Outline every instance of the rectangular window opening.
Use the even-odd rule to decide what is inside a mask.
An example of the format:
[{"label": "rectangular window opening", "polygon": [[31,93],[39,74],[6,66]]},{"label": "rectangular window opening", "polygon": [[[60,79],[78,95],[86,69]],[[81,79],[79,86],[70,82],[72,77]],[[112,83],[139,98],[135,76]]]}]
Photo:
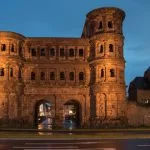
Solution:
[{"label": "rectangular window opening", "polygon": [[69,78],[72,82],[74,79],[74,72],[70,72],[69,77]]},{"label": "rectangular window opening", "polygon": [[99,24],[99,29],[102,29],[103,27],[102,21],[100,21]]},{"label": "rectangular window opening", "polygon": [[50,80],[55,80],[55,72],[50,72]]},{"label": "rectangular window opening", "polygon": [[113,44],[109,44],[109,52],[113,52],[114,51],[114,47]]},{"label": "rectangular window opening", "polygon": [[10,68],[10,77],[13,77],[13,68]]},{"label": "rectangular window opening", "polygon": [[55,50],[56,49],[52,48],[50,50],[50,56],[53,57],[55,56]]},{"label": "rectangular window opening", "polygon": [[11,52],[12,52],[16,51],[14,49],[14,44],[12,44],[11,47]]},{"label": "rectangular window opening", "polygon": [[36,76],[35,72],[31,72],[31,80],[35,80]]},{"label": "rectangular window opening", "polygon": [[1,51],[5,51],[6,49],[6,44],[1,44]]},{"label": "rectangular window opening", "polygon": [[70,57],[74,57],[75,53],[74,55],[74,49],[70,48],[72,49],[69,49],[69,55]]},{"label": "rectangular window opening", "polygon": [[79,56],[82,57],[83,57],[84,54],[83,49],[79,49]]},{"label": "rectangular window opening", "polygon": [[115,73],[114,69],[110,69],[110,77],[115,77]]},{"label": "rectangular window opening", "polygon": [[31,48],[31,54],[32,56],[36,56],[36,49],[35,48]]},{"label": "rectangular window opening", "polygon": [[103,53],[103,45],[100,45],[99,50],[100,53]]},{"label": "rectangular window opening", "polygon": [[65,80],[65,73],[64,72],[60,72],[60,80]]},{"label": "rectangular window opening", "polygon": [[113,28],[112,21],[108,21],[108,28],[111,28],[109,29]]},{"label": "rectangular window opening", "polygon": [[60,57],[64,57],[65,55],[65,53],[64,48],[60,48]]},{"label": "rectangular window opening", "polygon": [[46,56],[46,53],[44,48],[43,47],[40,51],[40,56]]},{"label": "rectangular window opening", "polygon": [[84,79],[84,74],[85,73],[81,72],[79,74],[79,81],[83,81]]},{"label": "rectangular window opening", "polygon": [[45,72],[41,72],[40,77],[41,80],[45,80]]}]

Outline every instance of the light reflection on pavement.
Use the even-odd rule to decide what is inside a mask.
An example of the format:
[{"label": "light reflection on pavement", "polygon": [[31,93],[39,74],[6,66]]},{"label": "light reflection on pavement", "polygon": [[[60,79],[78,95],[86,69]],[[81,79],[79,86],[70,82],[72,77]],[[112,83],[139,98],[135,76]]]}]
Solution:
[{"label": "light reflection on pavement", "polygon": [[150,139],[0,139],[0,150],[150,150]]}]

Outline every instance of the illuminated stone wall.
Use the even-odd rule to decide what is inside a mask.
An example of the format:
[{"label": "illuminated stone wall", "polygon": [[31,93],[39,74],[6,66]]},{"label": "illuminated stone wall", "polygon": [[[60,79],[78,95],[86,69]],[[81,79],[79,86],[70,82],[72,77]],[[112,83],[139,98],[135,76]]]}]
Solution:
[{"label": "illuminated stone wall", "polygon": [[128,119],[128,124],[131,126],[137,127],[146,126],[150,126],[150,111],[149,107],[145,106],[141,106],[135,102],[130,102],[128,101],[126,105],[126,115]]},{"label": "illuminated stone wall", "polygon": [[73,100],[80,104],[80,116],[81,125],[90,124],[89,119],[94,117],[95,118],[116,118],[124,116],[125,112],[124,113],[125,107],[124,108],[125,98],[125,83],[124,76],[125,62],[123,52],[124,37],[122,31],[122,25],[125,15],[123,11],[117,8],[99,8],[88,13],[81,38],[55,38],[25,37],[19,34],[11,32],[0,32],[0,80],[0,118],[8,120],[12,119],[21,120],[27,123],[35,124],[35,105],[41,100],[49,101],[52,105],[55,122],[58,126],[62,126],[63,116],[63,107],[66,102]]},{"label": "illuminated stone wall", "polygon": [[17,118],[20,118],[21,116],[21,109],[19,109],[21,106],[21,101],[23,90],[23,79],[21,75],[22,70],[24,61],[23,58],[23,53],[24,36],[11,32],[0,32],[0,58],[0,108],[1,106],[0,114],[0,118],[6,120]]},{"label": "illuminated stone wall", "polygon": [[91,71],[91,80],[90,84],[91,100],[91,115],[100,118],[116,118],[124,115],[125,111],[124,102],[125,104],[125,83],[124,76],[125,62],[123,54],[123,50],[124,38],[122,31],[122,25],[125,15],[123,11],[119,9],[115,8],[99,8],[101,9],[96,9],[88,13],[82,37],[90,38],[90,50],[89,63]]}]

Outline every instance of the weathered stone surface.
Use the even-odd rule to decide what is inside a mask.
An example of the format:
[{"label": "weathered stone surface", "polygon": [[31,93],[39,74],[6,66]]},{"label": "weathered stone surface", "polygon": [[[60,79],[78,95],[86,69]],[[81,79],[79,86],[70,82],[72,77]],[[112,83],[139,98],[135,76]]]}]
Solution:
[{"label": "weathered stone surface", "polygon": [[141,106],[135,102],[130,102],[128,101],[126,105],[126,114],[128,119],[128,123],[129,125],[138,127],[145,126],[150,126],[150,111],[149,107],[145,107]]},{"label": "weathered stone surface", "polygon": [[[125,105],[126,96],[125,89],[125,83],[124,76],[125,62],[123,52],[124,37],[122,31],[122,25],[125,15],[123,11],[117,8],[101,8],[90,12],[87,16],[86,21],[81,38],[69,38],[25,37],[19,34],[11,32],[0,32],[0,42],[1,46],[0,57],[0,75],[0,119],[12,119],[25,122],[35,126],[36,106],[39,101],[45,100],[51,103],[55,122],[58,126],[62,127],[64,104],[72,100],[76,101],[80,107],[80,113],[79,117],[81,126],[88,125],[97,125],[97,128],[101,123],[102,126],[111,122],[115,124],[118,122],[117,118],[125,117]],[[54,72],[55,75],[54,80],[50,80],[50,72]],[[60,80],[60,72],[64,72],[64,79]],[[70,71],[74,74],[73,81],[70,77]],[[100,123],[95,124],[96,117]],[[84,75],[81,78],[80,73]],[[40,74],[44,72],[44,76]],[[35,75],[32,76],[32,71]]]}]

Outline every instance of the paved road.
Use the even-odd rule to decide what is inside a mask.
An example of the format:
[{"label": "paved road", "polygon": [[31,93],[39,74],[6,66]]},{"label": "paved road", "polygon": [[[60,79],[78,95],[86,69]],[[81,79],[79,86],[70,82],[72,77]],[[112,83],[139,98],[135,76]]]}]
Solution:
[{"label": "paved road", "polygon": [[62,140],[55,139],[51,140],[45,139],[11,139],[0,139],[0,150],[150,150],[150,139],[105,139],[101,140],[91,139],[81,139],[75,140],[65,139],[67,140],[61,139]]}]

